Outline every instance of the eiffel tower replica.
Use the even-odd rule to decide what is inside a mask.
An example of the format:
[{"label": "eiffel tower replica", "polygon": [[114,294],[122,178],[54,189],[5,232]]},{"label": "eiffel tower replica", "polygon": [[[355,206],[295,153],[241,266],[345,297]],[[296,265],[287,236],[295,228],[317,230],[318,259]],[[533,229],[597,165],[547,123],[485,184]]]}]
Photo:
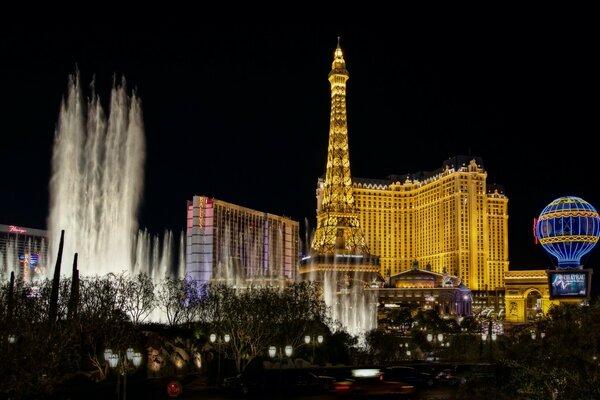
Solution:
[{"label": "eiffel tower replica", "polygon": [[371,255],[366,242],[365,236],[360,226],[353,195],[350,165],[346,105],[346,84],[349,76],[338,37],[338,44],[334,54],[332,69],[328,77],[331,87],[331,108],[328,152],[325,179],[322,190],[321,205],[317,212],[317,226],[308,256],[303,259],[300,266],[300,276],[304,279],[321,281],[325,274],[335,273],[341,291],[346,290],[355,283],[356,278],[369,287],[374,281],[381,282],[379,256]]}]

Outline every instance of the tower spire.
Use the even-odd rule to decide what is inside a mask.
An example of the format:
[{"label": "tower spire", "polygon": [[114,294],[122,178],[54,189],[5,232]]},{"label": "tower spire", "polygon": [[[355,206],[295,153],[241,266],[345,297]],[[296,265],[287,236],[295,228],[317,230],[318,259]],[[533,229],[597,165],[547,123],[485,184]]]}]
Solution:
[{"label": "tower spire", "polygon": [[331,112],[325,182],[319,181],[318,198],[317,225],[313,238],[309,255],[301,260],[299,275],[310,280],[323,282],[323,294],[325,302],[331,310],[333,320],[338,320],[347,331],[355,336],[376,328],[376,317],[370,305],[377,301],[377,291],[365,290],[366,286],[379,285],[383,280],[380,273],[380,262],[378,256],[370,254],[364,234],[360,227],[358,214],[355,206],[350,168],[346,106],[346,84],[349,76],[338,37],[338,45],[335,49],[331,72],[328,77],[331,88]]},{"label": "tower spire", "polygon": [[349,78],[338,36],[338,45],[334,53],[334,59],[332,63],[332,69],[328,77],[331,88],[331,107],[328,152],[326,170],[321,206],[317,216],[317,228],[311,246],[314,252],[331,254],[336,253],[369,254],[364,234],[360,228],[353,195],[350,165],[346,108],[346,83]]}]

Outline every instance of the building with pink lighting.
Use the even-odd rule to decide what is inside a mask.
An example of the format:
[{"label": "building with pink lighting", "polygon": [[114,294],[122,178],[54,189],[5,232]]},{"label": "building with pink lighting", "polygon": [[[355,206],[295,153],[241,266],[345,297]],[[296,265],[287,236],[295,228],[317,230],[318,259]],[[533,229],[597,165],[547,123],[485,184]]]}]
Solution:
[{"label": "building with pink lighting", "polygon": [[44,230],[29,228],[13,225],[4,225],[0,224],[0,278],[5,279],[9,277],[11,272],[15,272],[15,277],[28,282],[38,277],[44,277],[48,268],[47,245],[47,232]]},{"label": "building with pink lighting", "polygon": [[282,285],[295,279],[300,256],[299,223],[289,218],[247,208],[220,200],[203,196],[194,196],[187,206],[186,261],[186,275],[200,282],[221,282],[240,287],[245,287],[254,283],[261,284],[268,283]]}]

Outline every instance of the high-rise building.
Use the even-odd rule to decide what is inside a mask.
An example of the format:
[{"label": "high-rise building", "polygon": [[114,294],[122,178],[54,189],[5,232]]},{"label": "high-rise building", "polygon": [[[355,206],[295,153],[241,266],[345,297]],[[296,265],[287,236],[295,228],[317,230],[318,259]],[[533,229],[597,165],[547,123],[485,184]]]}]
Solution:
[{"label": "high-rise building", "polygon": [[47,232],[44,230],[29,228],[13,225],[4,225],[0,224],[0,278],[5,279],[9,277],[11,272],[15,272],[15,277],[27,282],[37,278],[44,278],[48,267],[47,246]]},{"label": "high-rise building", "polygon": [[[380,257],[382,275],[393,274],[410,270],[415,264],[438,273],[446,271],[457,276],[472,290],[478,291],[495,290],[504,286],[504,275],[509,268],[508,247],[508,199],[501,186],[486,184],[487,174],[480,158],[469,156],[455,156],[444,162],[441,168],[435,171],[391,176],[385,180],[352,178],[357,214],[368,245],[372,252]],[[317,190],[317,200],[320,205],[326,198],[326,181],[320,178]]]},{"label": "high-rise building", "polygon": [[245,286],[255,281],[283,284],[295,278],[299,259],[299,223],[288,218],[258,211],[204,196],[194,196],[192,201],[187,202],[186,275],[200,282],[218,281],[238,286]]}]

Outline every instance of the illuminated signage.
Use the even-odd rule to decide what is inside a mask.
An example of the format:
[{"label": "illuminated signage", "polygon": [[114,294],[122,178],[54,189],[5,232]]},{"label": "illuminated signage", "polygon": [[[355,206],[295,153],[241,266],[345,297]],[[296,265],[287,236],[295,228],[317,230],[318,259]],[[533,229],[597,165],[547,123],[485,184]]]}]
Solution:
[{"label": "illuminated signage", "polygon": [[23,234],[27,232],[27,230],[14,225],[9,225],[9,233],[12,233]]},{"label": "illuminated signage", "polygon": [[555,299],[571,298],[578,299],[589,299],[591,286],[591,269],[585,270],[558,270],[548,271],[550,298]]}]

